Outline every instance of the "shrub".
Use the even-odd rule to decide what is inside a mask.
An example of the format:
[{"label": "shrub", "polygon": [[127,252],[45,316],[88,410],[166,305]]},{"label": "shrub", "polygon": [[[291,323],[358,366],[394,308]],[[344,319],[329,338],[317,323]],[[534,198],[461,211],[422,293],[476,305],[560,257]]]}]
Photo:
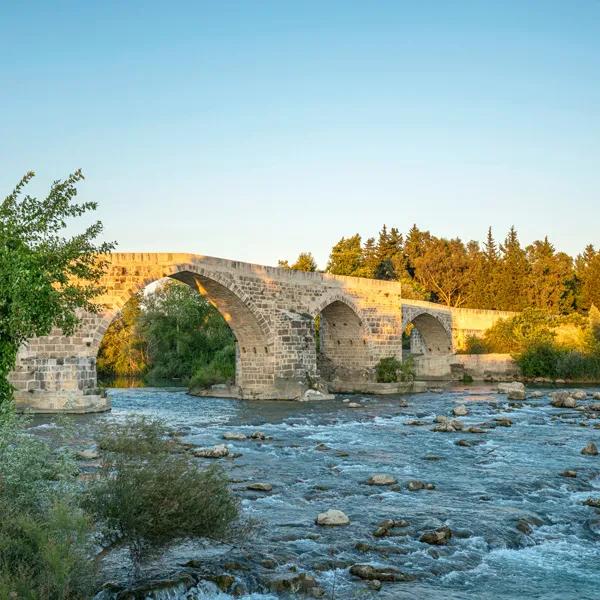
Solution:
[{"label": "shrub", "polygon": [[559,357],[561,352],[555,348],[552,344],[546,343],[534,345],[528,348],[515,358],[523,375],[527,377],[557,377],[557,366]]},{"label": "shrub", "polygon": [[50,447],[47,443],[28,434],[25,421],[10,411],[0,413],[0,598],[16,597],[24,599],[61,600],[90,598],[94,581],[95,566],[90,557],[90,524],[77,504],[76,467],[68,451]]},{"label": "shrub", "polygon": [[96,441],[99,448],[107,452],[121,454],[129,456],[143,456],[168,452],[172,445],[172,441],[168,438],[170,431],[160,419],[143,416],[128,416],[122,423],[110,422],[101,425],[96,436]]},{"label": "shrub", "polygon": [[408,356],[407,358],[402,361],[400,368],[400,381],[405,382],[410,382],[414,381],[416,374],[414,359],[412,356]]},{"label": "shrub", "polygon": [[394,357],[387,357],[379,360],[376,366],[376,374],[377,382],[384,383],[397,382],[399,372],[402,366],[402,363]]},{"label": "shrub", "polygon": [[462,354],[486,354],[490,352],[489,348],[484,339],[480,337],[474,335],[470,335],[466,337],[464,349],[459,352]]},{"label": "shrub", "polygon": [[235,345],[230,345],[216,352],[209,364],[203,364],[195,370],[190,382],[190,388],[207,388],[213,385],[221,383],[232,383],[235,378]]},{"label": "shrub", "polygon": [[98,519],[105,548],[127,547],[131,558],[135,576],[139,576],[141,565],[145,559],[175,542],[196,537],[223,540],[233,533],[239,512],[238,502],[229,490],[227,474],[215,466],[201,471],[185,454],[169,454],[169,444],[160,442],[160,431],[155,422],[149,427],[146,420],[140,420],[139,428],[132,419],[126,427],[116,426],[112,432],[112,451],[104,455],[99,480],[90,485],[84,506]]}]

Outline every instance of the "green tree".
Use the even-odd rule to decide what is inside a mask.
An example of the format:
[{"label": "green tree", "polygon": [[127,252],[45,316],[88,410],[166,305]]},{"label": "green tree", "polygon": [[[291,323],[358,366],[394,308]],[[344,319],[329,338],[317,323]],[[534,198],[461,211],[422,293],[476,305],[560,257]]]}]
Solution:
[{"label": "green tree", "polygon": [[546,238],[542,241],[536,241],[526,248],[526,257],[529,265],[528,300],[529,305],[555,312],[566,313],[573,309],[574,299],[569,283],[573,272],[572,259],[564,253],[556,253],[554,247]]},{"label": "green tree", "polygon": [[97,359],[97,365],[98,373],[107,376],[142,377],[148,368],[146,342],[139,329],[138,323],[142,315],[142,292],[133,296],[125,305],[120,313],[113,321],[107,330],[102,340]]},{"label": "green tree", "polygon": [[576,298],[577,307],[584,310],[588,310],[593,305],[600,306],[600,251],[596,251],[591,243],[585,248],[584,252],[577,257],[575,263],[575,270],[578,282],[577,299]]},{"label": "green tree", "polygon": [[363,251],[361,245],[361,237],[358,233],[353,236],[348,238],[342,238],[332,249],[327,267],[327,271],[332,274],[352,276],[361,276],[364,268],[364,262]]},{"label": "green tree", "polygon": [[501,258],[497,273],[497,295],[498,301],[497,308],[502,310],[515,311],[523,310],[528,304],[529,265],[525,253],[520,244],[515,227],[511,227],[503,245],[501,245]]},{"label": "green tree", "polygon": [[220,355],[218,364],[228,361],[227,376],[234,370],[235,350],[234,352],[235,339],[231,330],[217,309],[188,285],[169,280],[144,298],[138,325],[139,334],[145,339],[149,367],[147,378],[151,381],[179,379],[187,383],[196,370],[206,366],[215,358],[216,354],[228,348],[224,355]]},{"label": "green tree", "polygon": [[295,263],[291,267],[292,270],[302,271],[307,272],[317,272],[317,265],[315,260],[313,256],[310,252],[303,252],[299,254],[299,255]]},{"label": "green tree", "polygon": [[84,178],[79,170],[63,181],[54,181],[46,198],[39,200],[28,195],[22,196],[25,187],[33,177],[32,171],[24,176],[15,189],[0,205],[0,330],[0,405],[12,397],[12,389],[8,381],[9,374],[14,367],[18,350],[21,344],[31,337],[49,334],[53,327],[57,327],[67,334],[73,331],[78,322],[78,309],[96,313],[100,308],[94,301],[101,291],[99,282],[107,263],[98,256],[112,251],[113,243],[95,243],[102,230],[102,224],[98,221],[90,225],[82,232],[71,237],[65,237],[66,222],[96,209],[95,202],[76,203],[76,184]]},{"label": "green tree", "polygon": [[422,254],[414,260],[415,277],[432,295],[435,300],[447,305],[458,307],[464,305],[468,296],[470,283],[469,262],[464,244],[458,239],[449,240],[434,238],[427,245]]}]

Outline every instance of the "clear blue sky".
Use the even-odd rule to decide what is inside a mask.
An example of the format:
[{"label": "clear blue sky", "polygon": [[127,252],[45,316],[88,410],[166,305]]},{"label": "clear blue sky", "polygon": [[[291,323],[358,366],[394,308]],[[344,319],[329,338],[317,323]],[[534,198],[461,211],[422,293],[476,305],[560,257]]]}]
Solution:
[{"label": "clear blue sky", "polygon": [[82,197],[99,201],[107,237],[118,241],[120,250],[170,250],[189,251],[269,264],[310,249],[323,267],[331,245],[345,234],[375,235],[383,222],[406,230],[414,223],[439,235],[482,240],[490,223],[501,238],[514,223],[524,243],[548,234],[559,248],[575,254],[590,242],[600,246],[600,4],[599,0],[527,1],[332,1],[92,2],[16,2],[0,1],[0,190],[4,196],[27,169],[36,170],[35,192],[80,166],[86,173]]}]

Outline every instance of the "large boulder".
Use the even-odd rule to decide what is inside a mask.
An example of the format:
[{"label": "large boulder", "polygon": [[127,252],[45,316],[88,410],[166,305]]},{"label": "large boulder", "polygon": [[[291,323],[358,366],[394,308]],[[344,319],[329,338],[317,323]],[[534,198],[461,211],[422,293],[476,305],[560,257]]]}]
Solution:
[{"label": "large boulder", "polygon": [[346,525],[350,523],[348,516],[343,512],[339,510],[335,509],[330,509],[326,511],[318,514],[316,520],[316,524],[322,526],[337,526]]},{"label": "large boulder", "polygon": [[570,393],[570,395],[576,400],[585,400],[587,397],[587,392],[583,390],[576,390]]},{"label": "large boulder", "polygon": [[464,403],[453,408],[453,412],[454,416],[465,416],[468,414],[468,410]]},{"label": "large boulder", "polygon": [[508,399],[513,400],[525,400],[526,396],[525,387],[523,383],[519,382],[512,382],[508,383],[500,383],[498,386],[498,392],[507,394]]}]

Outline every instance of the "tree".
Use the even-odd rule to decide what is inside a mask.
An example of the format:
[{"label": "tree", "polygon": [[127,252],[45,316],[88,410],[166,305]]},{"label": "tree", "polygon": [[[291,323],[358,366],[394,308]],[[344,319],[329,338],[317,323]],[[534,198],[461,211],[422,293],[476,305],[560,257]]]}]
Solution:
[{"label": "tree", "polygon": [[357,234],[349,238],[342,238],[332,249],[327,267],[327,271],[332,274],[352,276],[360,276],[364,267],[364,259],[361,244],[361,236]]},{"label": "tree", "polygon": [[577,307],[588,311],[592,304],[600,307],[600,251],[596,251],[591,244],[585,248],[584,252],[577,257],[575,263],[575,270],[578,281],[577,301]]},{"label": "tree", "polygon": [[528,303],[529,266],[525,252],[521,247],[515,227],[511,227],[503,245],[501,245],[501,258],[497,273],[497,294],[498,300],[497,309],[511,311],[519,311],[524,309]]},{"label": "tree", "polygon": [[556,253],[554,247],[546,238],[542,241],[536,240],[526,248],[526,255],[529,266],[529,282],[527,286],[528,292],[529,305],[555,312],[567,313],[573,309],[574,298],[572,292],[569,288],[569,283],[573,270],[572,259],[564,253]]},{"label": "tree", "polygon": [[48,335],[53,327],[58,327],[66,334],[72,333],[78,322],[78,308],[93,313],[101,308],[94,301],[102,289],[99,283],[107,262],[98,256],[110,253],[114,244],[94,242],[104,229],[98,220],[79,234],[69,237],[64,237],[68,219],[76,218],[96,209],[96,202],[75,203],[76,184],[84,178],[79,169],[63,181],[54,181],[48,195],[42,200],[29,196],[21,197],[25,187],[34,175],[32,171],[24,176],[15,189],[0,205],[0,330],[0,404],[7,402],[12,396],[12,389],[7,378],[14,367],[19,346],[30,337]]},{"label": "tree", "polygon": [[227,380],[235,370],[235,338],[231,330],[217,309],[198,293],[187,285],[170,279],[144,298],[138,324],[139,334],[145,341],[149,366],[147,377],[150,381],[172,380],[176,379],[188,381],[196,371],[210,364],[217,357],[223,381]]},{"label": "tree", "polygon": [[313,256],[310,252],[303,252],[299,254],[299,255],[295,263],[291,267],[292,271],[293,270],[308,272],[316,272],[317,268],[316,262]]},{"label": "tree", "polygon": [[458,239],[449,240],[434,238],[427,246],[422,255],[416,258],[414,262],[415,274],[416,279],[432,294],[434,299],[447,305],[458,307],[464,305],[468,296],[468,290],[470,282],[469,271],[469,264],[464,244]]},{"label": "tree", "polygon": [[142,302],[142,294],[138,292],[125,305],[120,313],[113,321],[107,330],[102,340],[98,354],[97,367],[99,373],[111,376],[140,377],[144,375],[148,367],[146,341],[139,330],[138,323],[142,314],[141,306]]}]

